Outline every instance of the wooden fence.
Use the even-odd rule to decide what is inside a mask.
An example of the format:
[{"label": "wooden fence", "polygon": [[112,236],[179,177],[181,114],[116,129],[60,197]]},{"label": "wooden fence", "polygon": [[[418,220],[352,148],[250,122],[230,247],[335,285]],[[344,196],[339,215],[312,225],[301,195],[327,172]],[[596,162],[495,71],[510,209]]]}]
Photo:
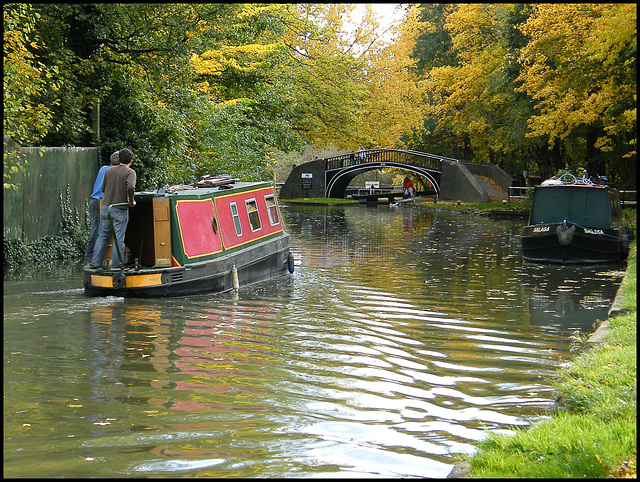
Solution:
[{"label": "wooden fence", "polygon": [[26,172],[19,172],[12,175],[11,182],[19,185],[19,189],[3,189],[4,214],[3,234],[8,239],[19,239],[28,244],[35,242],[46,236],[58,235],[61,217],[59,200],[61,192],[65,198],[68,187],[70,196],[70,207],[77,209],[80,216],[80,222],[86,225],[85,208],[92,191],[94,181],[100,166],[98,148],[59,147],[47,148],[33,147],[29,148],[9,147],[5,142],[4,149],[16,149],[27,161]]}]

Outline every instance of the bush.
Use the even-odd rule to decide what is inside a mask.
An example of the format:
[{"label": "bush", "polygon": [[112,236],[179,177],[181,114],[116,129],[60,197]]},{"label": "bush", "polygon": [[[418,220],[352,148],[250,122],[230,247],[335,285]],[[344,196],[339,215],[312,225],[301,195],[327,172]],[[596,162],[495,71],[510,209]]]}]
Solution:
[{"label": "bush", "polygon": [[5,266],[9,265],[13,265],[13,266],[24,263],[29,259],[29,247],[19,239],[11,240],[7,239],[3,233],[3,263]]},{"label": "bush", "polygon": [[14,266],[31,262],[38,262],[57,259],[74,259],[83,257],[89,237],[89,231],[81,229],[78,211],[70,208],[70,194],[68,186],[64,198],[61,193],[59,198],[61,215],[61,220],[59,229],[60,233],[54,237],[46,236],[37,242],[30,245],[25,244],[21,239],[8,240],[3,233],[3,267]]}]

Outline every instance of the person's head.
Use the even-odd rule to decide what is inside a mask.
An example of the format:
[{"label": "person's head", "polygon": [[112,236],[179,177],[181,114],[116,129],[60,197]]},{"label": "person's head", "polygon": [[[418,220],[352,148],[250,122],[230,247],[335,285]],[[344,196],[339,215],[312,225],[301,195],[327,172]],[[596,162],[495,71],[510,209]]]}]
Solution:
[{"label": "person's head", "polygon": [[125,164],[126,165],[130,164],[133,158],[133,153],[130,149],[126,148],[124,148],[119,151],[119,160],[121,164]]},{"label": "person's head", "polygon": [[110,165],[114,166],[120,164],[119,155],[119,151],[116,151],[112,153],[110,157]]}]

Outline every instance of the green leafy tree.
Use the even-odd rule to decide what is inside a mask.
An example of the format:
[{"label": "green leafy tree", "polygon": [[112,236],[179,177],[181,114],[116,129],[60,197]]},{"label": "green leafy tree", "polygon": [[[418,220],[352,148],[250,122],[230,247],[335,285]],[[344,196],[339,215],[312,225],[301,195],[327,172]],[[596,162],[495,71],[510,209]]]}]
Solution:
[{"label": "green leafy tree", "polygon": [[[56,66],[48,67],[42,63],[40,56],[45,47],[41,41],[37,29],[41,16],[28,4],[5,4],[3,8],[4,35],[3,82],[3,133],[18,144],[32,145],[40,142],[55,125],[52,110],[53,105],[45,101],[47,92],[59,90],[61,84]],[[15,149],[8,148],[3,151],[4,177],[4,188],[18,188],[12,181],[12,175],[25,168],[25,161]]]},{"label": "green leafy tree", "polygon": [[[232,166],[236,174],[251,178],[270,176],[264,168],[256,169],[256,165],[264,166],[272,145],[287,149],[300,144],[299,139],[290,127],[283,86],[277,82],[278,56],[283,57],[278,40],[282,28],[272,11],[283,6],[227,4],[38,4],[43,34],[54,48],[48,52],[47,61],[61,69],[66,80],[65,87],[54,99],[61,106],[52,113],[60,128],[45,139],[51,145],[74,144],[86,145],[93,142],[92,116],[98,107],[101,113],[100,139],[105,159],[115,149],[128,146],[136,153],[140,188],[153,187],[160,183],[182,182],[208,172]],[[199,68],[204,64],[195,61],[215,52],[224,52],[232,62],[225,64],[216,74]],[[260,58],[251,58],[261,48]]]}]

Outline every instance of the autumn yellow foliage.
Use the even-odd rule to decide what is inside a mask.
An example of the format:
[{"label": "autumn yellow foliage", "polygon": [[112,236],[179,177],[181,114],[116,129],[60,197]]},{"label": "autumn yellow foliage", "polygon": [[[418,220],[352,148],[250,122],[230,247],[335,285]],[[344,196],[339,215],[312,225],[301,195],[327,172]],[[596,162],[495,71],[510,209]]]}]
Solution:
[{"label": "autumn yellow foliage", "polygon": [[[521,60],[525,67],[519,79],[522,83],[520,89],[527,92],[536,102],[538,112],[529,120],[530,136],[548,135],[551,146],[558,139],[566,139],[578,126],[602,123],[603,131],[594,145],[603,151],[611,150],[612,137],[618,134],[635,130],[636,109],[635,104],[635,79],[636,7],[632,4],[541,4],[535,6],[535,12],[521,29],[531,40],[521,53]],[[635,155],[635,141],[626,156]],[[633,58],[628,55],[633,51]]]}]

